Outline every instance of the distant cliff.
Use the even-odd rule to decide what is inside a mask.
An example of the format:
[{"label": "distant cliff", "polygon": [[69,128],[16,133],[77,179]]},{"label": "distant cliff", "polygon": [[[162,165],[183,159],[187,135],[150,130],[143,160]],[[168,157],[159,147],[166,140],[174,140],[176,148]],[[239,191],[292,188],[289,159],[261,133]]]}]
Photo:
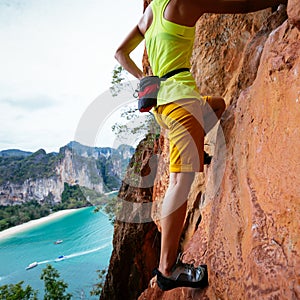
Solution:
[{"label": "distant cliff", "polygon": [[[196,177],[188,201],[188,211],[181,247],[187,261],[194,260],[196,264],[207,263],[209,273],[209,287],[203,290],[180,288],[163,293],[158,287],[144,289],[151,276],[151,269],[158,261],[158,235],[153,227],[136,230],[134,234],[133,224],[122,222],[115,225],[114,242],[114,252],[101,300],[125,299],[121,295],[127,295],[126,300],[177,299],[226,299],[230,300],[275,299],[300,300],[299,276],[300,264],[299,231],[300,207],[300,138],[300,0],[290,0],[287,9],[283,6],[274,11],[270,9],[246,15],[203,15],[197,25],[197,33],[192,60],[192,70],[202,94],[222,95],[226,99],[227,108],[219,126],[206,136],[207,149],[213,156],[212,164]],[[160,153],[152,197],[154,216],[168,184],[168,141],[160,137]],[[127,187],[126,200],[137,201],[137,189]],[[144,69],[148,70],[147,60],[144,56]],[[150,157],[144,156],[144,166]],[[133,242],[136,247],[128,248]]]},{"label": "distant cliff", "polygon": [[0,204],[6,205],[26,202],[32,200],[42,201],[60,202],[65,183],[72,185],[78,185],[99,194],[102,194],[109,191],[119,189],[121,183],[121,179],[128,163],[134,151],[132,147],[123,145],[116,149],[108,148],[88,147],[75,142],[72,142],[60,149],[59,153],[47,153],[42,149],[34,153],[19,151],[21,150],[6,150],[0,152]]}]

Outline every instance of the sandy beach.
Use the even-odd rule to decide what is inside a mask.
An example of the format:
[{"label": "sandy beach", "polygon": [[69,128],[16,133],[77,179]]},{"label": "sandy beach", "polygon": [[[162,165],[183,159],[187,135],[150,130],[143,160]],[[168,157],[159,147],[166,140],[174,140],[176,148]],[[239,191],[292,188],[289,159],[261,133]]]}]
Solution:
[{"label": "sandy beach", "polygon": [[7,229],[0,232],[0,240],[7,238],[13,235],[24,231],[30,229],[47,222],[51,220],[53,220],[77,211],[79,209],[66,209],[68,210],[64,210],[56,212],[55,212],[45,217],[27,222]]}]

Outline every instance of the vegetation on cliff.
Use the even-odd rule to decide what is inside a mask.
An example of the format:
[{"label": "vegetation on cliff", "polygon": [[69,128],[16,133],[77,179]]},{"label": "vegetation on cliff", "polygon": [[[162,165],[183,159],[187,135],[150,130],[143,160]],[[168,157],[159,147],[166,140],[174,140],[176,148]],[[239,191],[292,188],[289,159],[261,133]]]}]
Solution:
[{"label": "vegetation on cliff", "polygon": [[38,150],[38,151],[27,156],[0,156],[0,184],[13,183],[19,184],[23,183],[26,179],[35,178],[48,178],[55,175],[55,166],[63,156],[63,153],[51,153],[47,154],[43,149]]},{"label": "vegetation on cliff", "polygon": [[[119,189],[121,182],[121,176],[127,166],[129,160],[134,150],[131,146],[121,145],[116,150],[108,147],[101,148],[84,146],[76,142],[71,142],[60,149],[59,153],[46,153],[42,148],[34,153],[26,152],[18,150],[10,150],[0,151],[0,186],[3,188],[0,195],[3,200],[0,207],[0,230],[2,230],[36,219],[46,216],[55,211],[83,207],[91,205],[89,201],[93,200],[93,204],[107,202],[104,196],[99,191],[77,184],[76,172],[81,173],[86,170],[90,182],[95,185],[103,185],[105,191],[110,191]],[[56,169],[64,169],[65,159],[67,155],[71,155],[72,171],[74,173],[68,175],[76,184],[64,182],[64,190],[59,192],[60,197],[60,201],[53,195],[54,191],[48,191],[46,188],[46,194],[40,198],[36,197],[31,187],[32,185],[39,185],[43,188],[43,180],[50,178],[57,180],[63,180]],[[28,181],[27,185],[23,184]],[[63,172],[71,172],[67,170]]]},{"label": "vegetation on cliff", "polygon": [[91,171],[91,180],[97,184],[102,177],[107,190],[113,190],[119,188],[121,181],[121,175],[126,169],[129,160],[134,151],[131,146],[121,145],[116,149],[107,147],[103,148],[85,146],[75,142],[71,142],[60,149],[59,153],[52,152],[47,154],[45,150],[41,149],[33,153],[26,152],[18,150],[6,150],[0,152],[0,185],[11,184],[21,184],[30,179],[36,179],[49,178],[57,176],[56,172],[56,168],[62,161],[65,157],[66,150],[71,150],[73,157],[73,161],[78,168],[84,165]]},{"label": "vegetation on cliff", "polygon": [[[118,190],[121,184],[122,175],[127,166],[128,162],[134,151],[133,147],[126,145],[121,145],[116,149],[108,147],[101,148],[84,146],[76,142],[71,142],[60,149],[59,153],[47,153],[41,149],[34,153],[25,152],[20,150],[10,150],[0,151],[0,205],[21,205],[16,208],[10,209],[1,208],[2,212],[5,216],[2,221],[0,228],[2,229],[22,223],[32,219],[44,216],[47,212],[70,208],[82,207],[87,205],[86,200],[91,201],[95,204],[103,202],[103,193]],[[20,204],[32,201],[40,203],[44,207],[37,210],[33,217],[28,212],[28,208],[32,203],[24,206]],[[12,212],[21,211],[21,217],[17,221],[15,217],[7,218],[7,212]]]},{"label": "vegetation on cliff", "polygon": [[0,206],[0,231],[26,222],[46,216],[50,214],[50,205],[43,205],[43,206],[36,201],[31,201],[21,205],[7,206]]},{"label": "vegetation on cliff", "polygon": [[[44,300],[52,300],[56,299],[63,300],[68,300],[72,299],[72,294],[67,292],[68,284],[64,280],[60,278],[60,274],[52,265],[48,264],[43,270],[39,278],[44,281]],[[36,300],[42,298],[38,298],[39,291],[35,290],[29,285],[23,288],[24,281],[21,281],[15,284],[8,284],[0,286],[0,299],[11,300],[16,300],[20,299],[25,300]],[[104,269],[104,270],[97,270],[99,282],[93,286],[93,288],[90,292],[90,296],[99,296],[103,287],[104,281],[104,276],[108,270]]]},{"label": "vegetation on cliff", "polygon": [[17,205],[7,206],[0,205],[0,231],[14,226],[22,224],[31,220],[38,219],[46,216],[53,212],[66,209],[71,209],[85,207],[91,205],[87,200],[82,191],[79,185],[70,185],[67,183],[64,184],[64,190],[62,194],[62,203],[54,203],[50,201],[46,202],[42,204],[36,201],[32,201]]},{"label": "vegetation on cliff", "polygon": [[83,145],[77,142],[73,141],[60,150],[67,148],[72,150],[73,156],[73,160],[77,167],[84,165],[88,167],[90,171],[90,178],[91,182],[95,183],[99,183],[100,177],[103,181],[106,191],[110,191],[115,190],[119,188],[121,184],[121,180],[122,176],[126,170],[127,165],[129,160],[133,154],[135,149],[128,145],[121,145],[116,149],[108,147],[92,147]]},{"label": "vegetation on cliff", "polygon": [[[42,271],[40,279],[44,281],[44,295],[43,299],[46,300],[54,299],[67,300],[71,299],[72,295],[73,294],[67,293],[68,284],[61,280],[59,272],[55,268],[48,264]],[[23,281],[18,282],[20,283],[0,286],[0,299],[13,300],[19,299],[26,300],[35,300],[39,299],[38,296],[39,291],[35,290],[30,286],[28,285],[23,289]]]},{"label": "vegetation on cliff", "polygon": [[[8,151],[0,151],[0,185],[9,183],[20,184],[29,179],[56,177],[56,166],[64,159],[66,149],[72,151],[77,164],[89,166],[95,164],[97,174],[91,177],[98,182],[100,177],[102,177],[108,189],[115,189],[119,187],[121,182],[120,176],[127,166],[128,160],[127,156],[129,156],[133,153],[134,149],[129,146],[121,145],[118,149],[106,148],[88,147],[75,142],[72,142],[60,149],[59,153],[47,153],[42,149],[30,154],[26,152],[26,155],[17,155],[16,150],[9,155],[4,155]],[[121,169],[117,171],[113,163],[120,162]],[[2,152],[5,152],[2,156]]]}]

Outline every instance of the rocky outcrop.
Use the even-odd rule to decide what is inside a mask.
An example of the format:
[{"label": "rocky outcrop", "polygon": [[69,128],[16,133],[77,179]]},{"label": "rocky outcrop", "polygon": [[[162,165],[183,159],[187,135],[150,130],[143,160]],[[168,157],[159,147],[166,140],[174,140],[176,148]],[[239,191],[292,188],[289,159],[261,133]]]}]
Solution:
[{"label": "rocky outcrop", "polygon": [[[299,277],[300,261],[299,235],[300,201],[299,177],[300,169],[299,135],[300,115],[300,33],[299,29],[300,13],[300,4],[298,0],[289,0],[287,14],[285,6],[281,6],[275,11],[268,9],[260,12],[244,15],[204,15],[197,24],[197,34],[192,61],[192,69],[202,94],[222,95],[226,99],[227,109],[222,118],[221,123],[206,136],[207,149],[213,156],[212,164],[196,177],[188,201],[188,211],[181,246],[186,261],[194,260],[196,264],[207,263],[209,273],[209,287],[203,290],[180,288],[163,293],[157,286],[147,288],[138,298],[142,300],[161,299],[229,299],[282,299],[293,300],[300,299]],[[168,141],[160,137],[161,152],[153,191],[154,216],[168,184]],[[159,258],[152,253],[148,258],[147,252],[137,260],[119,260],[119,271],[114,270],[114,278],[121,276],[124,265],[128,269],[143,265],[147,258],[156,262]],[[114,234],[120,238],[114,245],[115,257],[122,246],[130,236],[119,234],[117,227]],[[136,294],[125,294],[129,297],[116,297],[111,299],[136,299]],[[122,280],[133,280],[132,273]],[[109,271],[107,285],[113,275]],[[145,245],[152,244],[147,238]],[[152,274],[145,273],[149,280]],[[139,243],[139,251],[144,250]]]},{"label": "rocky outcrop", "polygon": [[[2,204],[20,203],[32,200],[36,200],[42,202],[47,199],[56,202],[61,202],[61,195],[64,189],[64,184],[65,182],[71,185],[78,184],[100,193],[104,192],[104,186],[102,178],[99,176],[91,176],[98,173],[95,164],[94,165],[82,163],[79,167],[78,158],[74,159],[72,151],[70,148],[65,148],[61,154],[61,159],[57,160],[52,167],[54,169],[52,174],[48,176],[42,174],[39,176],[34,175],[26,179],[22,182],[7,182],[0,186],[0,198]],[[97,177],[97,182],[92,180],[90,179]]]},{"label": "rocky outcrop", "polygon": [[299,30],[300,28],[300,5],[299,1],[295,0],[289,0],[288,3],[287,10],[289,18],[289,20],[290,24],[296,26]]},{"label": "rocky outcrop", "polygon": [[[239,15],[229,16],[207,15],[199,21],[198,28],[199,35],[196,41],[193,59],[193,70],[202,93],[223,95],[226,100],[227,109],[222,119],[220,127],[207,137],[207,141],[212,147],[208,148],[214,153],[213,161],[203,174],[198,174],[189,198],[189,211],[187,216],[186,229],[181,245],[185,261],[194,260],[196,264],[207,263],[209,272],[209,287],[204,290],[197,290],[181,288],[166,292],[160,291],[157,287],[148,289],[141,294],[140,299],[292,299],[300,299],[299,276],[300,264],[299,235],[300,199],[299,178],[300,166],[298,162],[300,158],[299,146],[300,94],[300,32],[296,26],[299,20],[299,1],[290,1],[288,5],[290,19],[286,20],[285,8],[281,7],[273,13],[269,10],[243,16]],[[162,199],[168,179],[164,179],[165,184],[158,182],[154,199]]]},{"label": "rocky outcrop", "polygon": [[[40,202],[48,201],[53,202],[60,202],[62,193],[64,190],[64,183],[71,185],[78,185],[85,188],[84,192],[88,189],[98,195],[119,188],[125,167],[133,154],[134,150],[131,146],[121,145],[118,149],[106,148],[88,147],[75,142],[71,142],[66,146],[61,148],[59,153],[47,153],[42,149],[34,153],[30,153],[14,150],[2,151],[0,156],[1,160],[0,167],[0,204],[7,205],[21,203],[32,200],[36,200]],[[92,193],[86,193],[87,200],[93,202],[90,195]]]},{"label": "rocky outcrop", "polygon": [[143,290],[147,288],[151,272],[158,262],[157,258],[159,253],[159,233],[156,226],[151,219],[151,207],[153,192],[153,187],[157,166],[157,161],[156,157],[158,150],[156,137],[150,134],[145,139],[140,142],[132,159],[129,164],[127,172],[118,195],[118,200],[115,211],[116,213],[116,218],[114,226],[113,248],[106,280],[100,299],[105,300],[130,299],[137,299]]}]

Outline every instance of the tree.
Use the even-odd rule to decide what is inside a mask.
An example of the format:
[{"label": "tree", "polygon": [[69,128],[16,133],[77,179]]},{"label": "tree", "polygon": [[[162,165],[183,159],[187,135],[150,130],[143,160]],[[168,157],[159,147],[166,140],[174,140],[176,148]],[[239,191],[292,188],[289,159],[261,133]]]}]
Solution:
[{"label": "tree", "polygon": [[132,89],[132,87],[128,80],[126,81],[128,73],[121,65],[116,65],[113,70],[112,80],[111,82],[112,86],[110,87],[110,91],[113,97],[114,97],[118,96],[121,92],[121,91],[126,89],[127,88]]},{"label": "tree", "polygon": [[45,269],[43,269],[40,279],[44,280],[45,292],[44,296],[44,300],[70,300],[72,296],[72,294],[66,292],[67,287],[68,289],[68,284],[63,281],[64,280],[59,280],[60,276],[59,272],[54,268],[50,265],[48,264]]},{"label": "tree", "polygon": [[33,288],[28,285],[24,290],[22,286],[24,282],[25,281],[22,281],[16,284],[12,284],[0,286],[0,299],[11,300],[37,300],[37,294],[38,292],[32,289]]},{"label": "tree", "polygon": [[94,286],[92,290],[90,293],[91,296],[95,295],[96,296],[100,296],[104,285],[105,279],[105,277],[107,273],[107,269],[102,269],[104,270],[97,270],[99,282],[96,284]]},{"label": "tree", "polygon": [[[50,265],[48,264],[45,269],[42,270],[41,278],[44,282],[45,289],[44,290],[45,294],[44,295],[44,300],[71,300],[72,294],[66,292],[67,287],[68,289],[68,284],[63,281],[64,280],[59,280],[60,276],[58,271]],[[24,281],[18,282],[20,283],[0,286],[0,299],[7,300],[38,300],[37,296],[38,292],[28,285],[24,290],[22,286]]]}]

